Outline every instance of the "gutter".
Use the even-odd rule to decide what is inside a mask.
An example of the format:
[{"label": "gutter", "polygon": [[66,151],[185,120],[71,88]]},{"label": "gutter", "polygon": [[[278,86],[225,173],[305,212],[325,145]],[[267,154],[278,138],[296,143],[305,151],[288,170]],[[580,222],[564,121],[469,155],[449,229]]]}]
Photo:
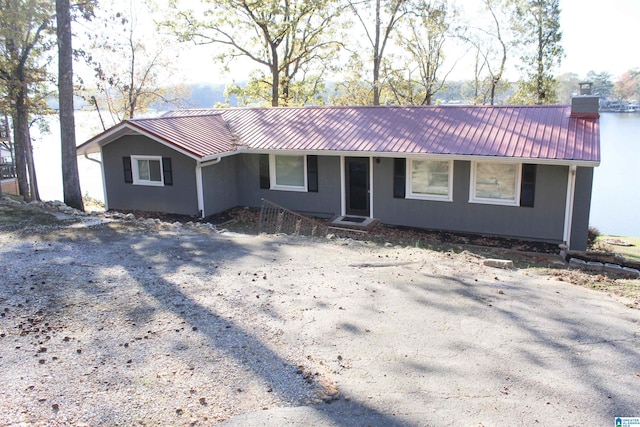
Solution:
[{"label": "gutter", "polygon": [[[310,155],[333,156],[360,157],[389,158],[410,158],[427,159],[469,161],[481,161],[505,163],[529,163],[543,165],[594,167],[600,166],[600,160],[551,159],[528,157],[509,157],[484,155],[458,154],[409,153],[401,152],[352,151],[326,150],[297,150],[293,149],[285,150],[250,149],[246,152],[253,154],[271,154],[294,155]],[[237,152],[232,152],[229,154],[234,154]]]},{"label": "gutter", "polygon": [[217,164],[222,160],[222,157],[220,156],[212,160],[204,161],[199,163],[200,167],[204,167]]}]

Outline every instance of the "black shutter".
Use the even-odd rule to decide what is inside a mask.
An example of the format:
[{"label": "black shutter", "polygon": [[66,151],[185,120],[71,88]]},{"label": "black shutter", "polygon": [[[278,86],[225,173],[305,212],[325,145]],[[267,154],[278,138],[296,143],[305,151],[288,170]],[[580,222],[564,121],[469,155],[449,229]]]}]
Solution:
[{"label": "black shutter", "polygon": [[536,170],[537,168],[535,164],[523,164],[522,167],[521,193],[520,204],[521,207],[534,207],[535,192]]},{"label": "black shutter", "polygon": [[394,158],[394,169],[393,173],[394,177],[393,182],[393,198],[405,198],[406,186],[406,159],[402,158]]},{"label": "black shutter", "polygon": [[171,158],[162,157],[162,167],[164,179],[164,185],[171,186],[173,185],[172,167],[171,162]]},{"label": "black shutter", "polygon": [[259,154],[259,165],[260,187],[262,189],[270,189],[269,161],[269,154]]},{"label": "black shutter", "polygon": [[318,192],[318,160],[316,155],[308,155],[307,158],[307,176],[308,192]]},{"label": "black shutter", "polygon": [[124,177],[125,183],[133,183],[132,168],[131,161],[131,157],[127,156],[128,157],[123,157],[123,161]]}]

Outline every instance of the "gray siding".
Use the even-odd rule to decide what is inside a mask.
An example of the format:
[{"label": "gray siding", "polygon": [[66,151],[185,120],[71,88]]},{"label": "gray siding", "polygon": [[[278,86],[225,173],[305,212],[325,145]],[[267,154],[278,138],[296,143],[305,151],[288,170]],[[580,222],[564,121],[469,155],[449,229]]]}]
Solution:
[{"label": "gray siding", "polygon": [[384,223],[432,229],[509,236],[518,238],[562,243],[563,237],[565,201],[568,167],[558,166],[538,165],[535,192],[535,206],[531,208],[469,203],[470,173],[471,162],[467,161],[454,161],[453,202],[415,200],[393,198],[393,159],[382,158],[380,163],[374,163],[374,216]]},{"label": "gray siding", "polygon": [[[104,164],[105,179],[108,205],[109,209],[135,210],[188,215],[198,215],[195,173],[195,160],[179,153],[172,149],[143,136],[125,136],[104,146],[102,150],[102,156]],[[130,155],[146,155],[170,157],[172,161],[173,185],[161,187],[134,185],[124,182],[123,162],[122,158]]]},{"label": "gray siding", "polygon": [[[421,228],[485,234],[561,243],[563,239],[564,217],[569,166],[537,165],[534,208],[469,203],[471,161],[454,161],[453,202],[393,198],[393,158],[381,158],[373,164],[373,215],[383,223]],[[198,216],[197,190],[194,160],[143,136],[125,136],[103,147],[103,156],[107,196],[110,209],[151,211]],[[238,206],[260,207],[263,198],[299,212],[318,216],[329,217],[340,214],[341,208],[340,156],[318,156],[318,192],[298,192],[260,189],[259,154],[240,153],[223,159],[218,163],[202,168],[205,215],[211,215]],[[130,155],[151,155],[171,158],[174,185],[161,187],[133,185],[124,182],[122,158]],[[575,201],[571,234],[571,248],[578,250],[586,248],[593,168],[577,168]]]},{"label": "gray siding", "polygon": [[340,213],[341,199],[340,174],[340,160],[338,156],[318,156],[318,192],[298,192],[261,189],[259,177],[259,154],[239,154],[237,160],[238,204],[242,206],[257,207],[261,206],[262,198],[266,199],[292,210],[322,217],[331,217]]},{"label": "gray siding", "polygon": [[593,173],[593,168],[589,167],[578,167],[576,173],[575,193],[573,210],[571,236],[570,239],[570,249],[579,251],[586,250],[587,246],[590,208],[592,191]]},{"label": "gray siding", "polygon": [[238,156],[230,156],[221,159],[219,163],[203,167],[202,173],[204,204],[204,215],[207,216],[221,212],[234,207],[238,206],[237,166]]}]

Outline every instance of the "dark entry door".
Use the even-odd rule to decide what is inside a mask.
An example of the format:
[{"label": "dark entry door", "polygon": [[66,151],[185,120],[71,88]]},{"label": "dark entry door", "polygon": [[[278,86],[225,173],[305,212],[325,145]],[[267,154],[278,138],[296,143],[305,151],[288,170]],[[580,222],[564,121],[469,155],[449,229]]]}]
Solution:
[{"label": "dark entry door", "polygon": [[357,157],[345,157],[346,179],[345,178],[346,195],[346,215],[370,216],[369,195],[370,186],[369,177],[369,159]]}]

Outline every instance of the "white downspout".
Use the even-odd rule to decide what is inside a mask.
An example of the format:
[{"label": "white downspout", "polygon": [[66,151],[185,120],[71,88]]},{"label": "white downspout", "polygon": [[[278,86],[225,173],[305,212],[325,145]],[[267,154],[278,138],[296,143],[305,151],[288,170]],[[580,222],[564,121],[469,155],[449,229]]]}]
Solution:
[{"label": "white downspout", "polygon": [[373,210],[374,202],[374,198],[373,179],[374,175],[373,171],[374,165],[374,158],[370,156],[369,161],[370,159],[369,170],[369,186],[368,190],[369,192],[370,218],[374,218],[374,208]]},{"label": "white downspout", "polygon": [[346,193],[345,170],[345,157],[340,155],[340,169],[341,191],[341,216],[346,216]]},{"label": "white downspout", "polygon": [[102,162],[96,159],[92,158],[88,156],[88,152],[87,154],[85,151],[84,156],[86,159],[99,164],[102,165]]},{"label": "white downspout", "polygon": [[565,211],[564,234],[563,238],[564,242],[568,249],[572,248],[571,247],[570,242],[572,225],[573,207],[574,207],[575,191],[576,174],[577,168],[574,164],[569,167],[567,187],[567,193]]},{"label": "white downspout", "polygon": [[[105,212],[109,210],[108,205],[108,201],[105,176],[104,165],[102,161],[92,158],[88,156],[88,152],[87,154],[85,151],[84,156],[86,159],[99,164],[100,166],[102,179],[103,195]],[[100,153],[102,159],[102,148],[101,146]]]},{"label": "white downspout", "polygon": [[217,157],[219,158],[210,161],[202,162],[203,163],[197,162],[195,170],[198,206],[201,218],[205,218],[206,214],[205,212],[204,199],[203,185],[202,174],[202,168],[208,166],[217,164],[221,161],[221,157]]},{"label": "white downspout", "polygon": [[204,201],[203,189],[202,176],[202,167],[200,163],[197,163],[195,168],[196,182],[197,196],[198,204],[198,208],[201,218],[205,218]]}]

